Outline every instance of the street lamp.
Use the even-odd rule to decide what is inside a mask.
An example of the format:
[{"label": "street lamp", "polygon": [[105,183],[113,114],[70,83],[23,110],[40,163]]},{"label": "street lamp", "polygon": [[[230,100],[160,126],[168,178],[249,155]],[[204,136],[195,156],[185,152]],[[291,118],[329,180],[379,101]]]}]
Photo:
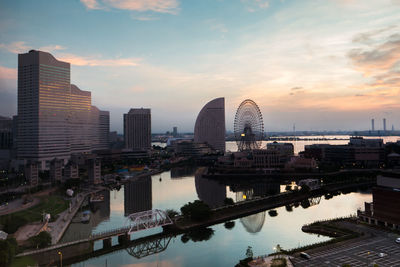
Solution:
[{"label": "street lamp", "polygon": [[58,251],[58,253],[60,256],[60,267],[62,267],[62,252],[60,251]]}]

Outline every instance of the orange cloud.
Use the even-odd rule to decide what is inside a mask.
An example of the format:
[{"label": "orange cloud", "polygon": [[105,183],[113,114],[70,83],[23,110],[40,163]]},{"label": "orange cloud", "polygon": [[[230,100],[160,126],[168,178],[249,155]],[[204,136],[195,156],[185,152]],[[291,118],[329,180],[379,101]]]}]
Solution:
[{"label": "orange cloud", "polygon": [[[0,49],[6,50],[6,51],[17,54],[29,52],[28,51],[33,48],[22,41],[16,41],[18,42],[14,42],[7,44],[0,44]],[[60,45],[49,45],[47,46],[39,47],[38,50],[49,52],[53,52],[58,50],[62,50],[66,48]]]},{"label": "orange cloud", "polygon": [[13,43],[5,44],[1,43],[0,45],[0,49],[6,50],[6,51],[17,54],[20,53],[26,52],[31,48],[25,44],[26,43],[22,41],[18,41]]},{"label": "orange cloud", "polygon": [[13,68],[9,68],[1,66],[0,67],[0,79],[11,80],[16,80],[17,78],[17,70]]},{"label": "orange cloud", "polygon": [[98,3],[97,0],[80,0],[82,4],[83,3],[88,9],[101,9],[101,8]]},{"label": "orange cloud", "polygon": [[362,72],[367,76],[376,75],[380,75],[391,70],[398,64],[400,64],[400,34],[393,34],[382,44],[377,45],[367,50],[359,48],[351,50],[348,54],[349,57],[352,61],[356,69]]},{"label": "orange cloud", "polygon": [[143,12],[146,11],[151,11],[161,13],[165,13],[176,14],[178,11],[179,4],[177,0],[102,0],[100,5],[100,1],[96,0],[80,0],[88,9],[103,9],[109,7],[119,9],[135,11]]},{"label": "orange cloud", "polygon": [[138,66],[140,61],[140,59],[136,58],[123,58],[111,59],[107,59],[88,57],[84,57],[76,55],[70,54],[62,54],[57,57],[60,60],[68,62],[72,64],[72,65],[83,66],[112,66],[116,67],[123,66]]}]

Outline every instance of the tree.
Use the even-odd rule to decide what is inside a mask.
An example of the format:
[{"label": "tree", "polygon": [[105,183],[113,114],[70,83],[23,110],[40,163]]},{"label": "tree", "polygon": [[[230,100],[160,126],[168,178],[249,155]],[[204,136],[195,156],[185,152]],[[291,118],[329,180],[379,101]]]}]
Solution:
[{"label": "tree", "polygon": [[33,247],[43,248],[48,246],[52,244],[51,243],[52,239],[50,234],[46,231],[43,231],[38,234],[38,235],[31,237],[28,239]]},{"label": "tree", "polygon": [[176,211],[172,209],[167,209],[166,212],[167,214],[171,219],[180,214]]},{"label": "tree", "polygon": [[11,262],[13,258],[17,251],[18,246],[16,241],[15,238],[9,238],[5,240],[0,240],[0,266],[2,267],[4,266],[8,266]]},{"label": "tree", "polygon": [[233,205],[234,203],[233,199],[231,198],[225,198],[224,201],[224,205]]},{"label": "tree", "polygon": [[235,226],[235,222],[233,221],[229,221],[224,223],[225,228],[229,230],[233,228]]},{"label": "tree", "polygon": [[210,240],[214,233],[214,230],[211,228],[201,228],[193,231],[190,231],[182,235],[181,240],[184,243],[189,242],[187,241],[191,240],[194,242],[198,242]]},{"label": "tree", "polygon": [[192,203],[190,202],[181,207],[181,211],[182,215],[188,218],[190,218],[196,221],[199,221],[208,219],[211,215],[211,210],[209,206],[205,203],[204,202],[199,200],[196,200]]}]

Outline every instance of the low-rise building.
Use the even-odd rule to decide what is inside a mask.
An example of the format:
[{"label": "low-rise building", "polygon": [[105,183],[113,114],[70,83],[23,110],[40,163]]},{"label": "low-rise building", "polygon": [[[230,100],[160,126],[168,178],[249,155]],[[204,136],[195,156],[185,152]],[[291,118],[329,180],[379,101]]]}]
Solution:
[{"label": "low-rise building", "polygon": [[64,170],[64,179],[79,179],[79,168],[78,164],[71,160],[65,165]]},{"label": "low-rise building", "polygon": [[292,143],[279,143],[275,141],[275,142],[267,144],[267,150],[272,151],[277,151],[279,155],[279,163],[280,163],[282,167],[290,160],[293,155],[294,157],[294,147]]},{"label": "low-rise building", "polygon": [[91,158],[93,159],[88,159],[86,160],[88,175],[90,185],[91,184],[98,184],[102,182],[101,177],[101,162],[100,160],[96,158]]},{"label": "low-rise building", "polygon": [[385,152],[382,139],[364,139],[361,137],[353,137],[347,145],[314,144],[305,146],[304,157],[307,158],[313,158],[321,163],[332,164],[343,166],[362,167],[374,168],[379,167],[385,162]]},{"label": "low-rise building", "polygon": [[285,169],[288,170],[304,170],[311,171],[317,169],[317,167],[318,167],[316,162],[315,159],[311,158],[306,158],[297,156],[293,156],[287,164],[286,162]]},{"label": "low-rise building", "polygon": [[373,194],[373,203],[365,203],[365,211],[358,211],[358,215],[359,219],[365,222],[372,224],[388,227],[394,229],[400,230],[400,173],[396,174],[391,173],[386,175],[379,175],[377,178],[377,186],[373,188],[372,194]]},{"label": "low-rise building", "polygon": [[256,168],[279,168],[281,165],[281,154],[279,150],[274,150],[256,149],[258,150],[253,150],[252,153],[253,162],[252,166]]}]

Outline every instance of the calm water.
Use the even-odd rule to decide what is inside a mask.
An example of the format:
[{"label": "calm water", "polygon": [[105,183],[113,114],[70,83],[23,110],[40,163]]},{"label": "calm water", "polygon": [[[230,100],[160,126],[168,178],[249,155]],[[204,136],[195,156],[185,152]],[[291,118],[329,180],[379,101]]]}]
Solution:
[{"label": "calm water", "polygon": [[[170,240],[166,249],[158,253],[137,259],[133,249],[125,249],[72,265],[75,266],[141,266],[234,266],[240,259],[244,258],[247,247],[252,246],[254,255],[262,255],[274,252],[272,248],[278,244],[287,249],[322,241],[327,240],[326,237],[303,233],[301,227],[316,220],[326,219],[355,214],[357,209],[363,207],[363,203],[373,201],[370,193],[353,192],[348,194],[336,196],[328,200],[323,198],[310,199],[311,206],[304,209],[301,204],[289,211],[285,207],[277,208],[278,216],[272,218],[267,211],[235,220],[233,229],[227,229],[223,223],[212,227],[213,234],[205,241],[187,241],[180,235]],[[126,215],[140,211],[152,209],[174,209],[178,211],[183,204],[200,198],[211,206],[219,206],[227,196],[241,202],[244,194],[248,198],[284,191],[285,185],[257,183],[251,188],[244,185],[227,186],[195,175],[196,169],[188,167],[176,169],[157,175],[130,182],[118,191],[104,192],[105,198],[104,202],[98,203],[92,208],[92,216],[89,224],[72,223],[64,236],[62,241],[67,241],[89,236],[91,234],[126,225]],[[154,229],[132,234],[132,239],[160,232],[162,229]],[[294,143],[296,153],[304,149],[304,145],[315,143],[315,141],[298,141]],[[227,142],[227,149],[233,151],[237,150],[234,142]],[[349,141],[338,140],[328,142],[334,144],[345,144]],[[102,249],[102,242],[96,242],[95,249]],[[387,141],[396,141],[399,137],[390,137]],[[114,237],[113,244],[118,243]]]},{"label": "calm water", "polygon": [[[300,205],[290,212],[283,207],[277,209],[278,216],[272,218],[267,211],[236,220],[233,228],[229,230],[222,224],[211,227],[214,232],[210,239],[206,241],[196,242],[190,240],[184,243],[181,235],[171,239],[166,250],[159,253],[138,259],[128,253],[132,252],[124,249],[98,258],[93,258],[73,266],[105,266],[106,262],[110,266],[232,266],[245,256],[246,246],[252,246],[255,255],[261,255],[273,252],[273,247],[279,244],[284,248],[291,248],[316,242],[327,240],[327,238],[301,232],[302,225],[318,220],[354,214],[358,208],[362,207],[365,201],[371,201],[371,195],[357,192],[338,196],[326,201],[324,197],[310,200],[314,205],[305,209]],[[284,186],[277,185],[257,184],[254,188],[240,187],[231,188],[192,174],[185,175],[185,170],[174,170],[133,182],[125,186],[118,191],[111,191],[108,198],[107,194],[104,202],[98,206],[98,210],[93,213],[90,224],[72,223],[63,240],[70,240],[90,234],[125,225],[125,214],[153,208],[158,208],[162,209],[173,208],[177,210],[184,204],[199,198],[211,205],[218,205],[227,196],[239,201],[245,193],[249,197],[283,190]],[[133,234],[132,239],[146,235],[160,232],[160,228]],[[95,249],[101,249],[102,242],[96,242]],[[118,241],[114,238],[113,245]]]}]

